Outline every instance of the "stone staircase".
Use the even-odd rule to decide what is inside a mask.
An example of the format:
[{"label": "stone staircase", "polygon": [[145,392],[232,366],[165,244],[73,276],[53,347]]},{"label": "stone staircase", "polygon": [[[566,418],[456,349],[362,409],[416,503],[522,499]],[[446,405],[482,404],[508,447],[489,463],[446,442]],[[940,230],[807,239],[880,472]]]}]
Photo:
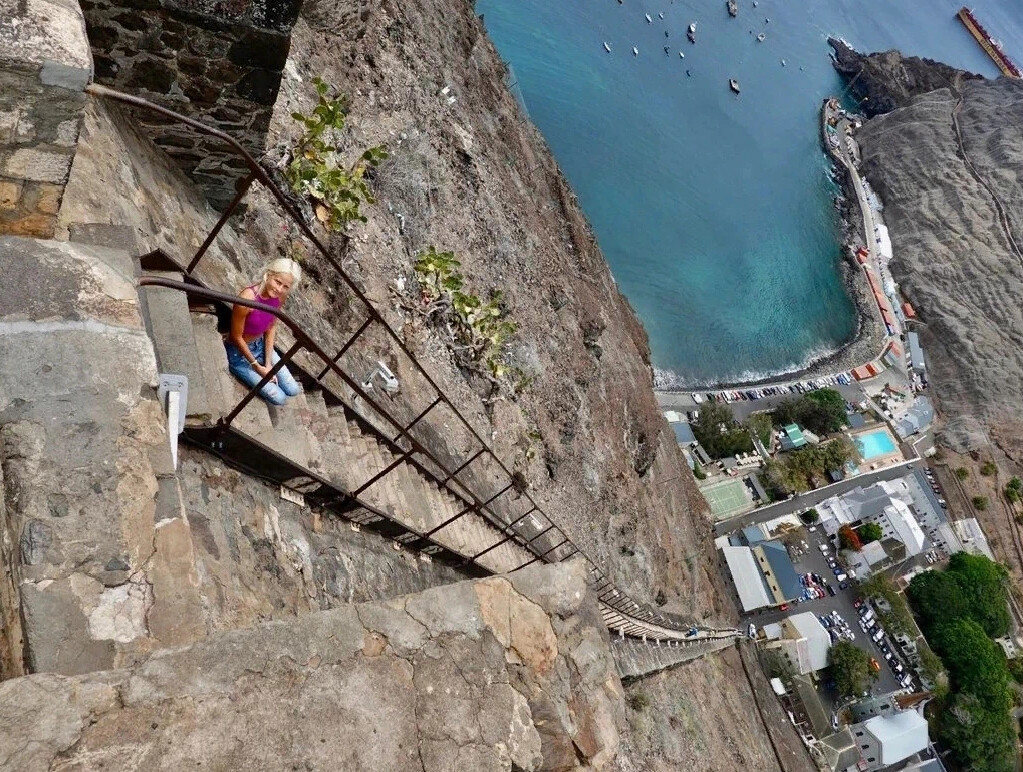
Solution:
[{"label": "stone staircase", "polygon": [[[282,407],[271,406],[259,398],[252,399],[233,421],[229,430],[270,450],[351,495],[370,513],[358,519],[363,525],[386,518],[421,536],[438,529],[428,538],[467,559],[478,555],[478,565],[495,573],[507,573],[529,562],[549,547],[541,536],[534,544],[535,554],[507,538],[500,529],[472,511],[447,524],[443,524],[465,511],[469,504],[421,473],[395,450],[361,427],[356,415],[343,405],[328,405],[324,392],[307,384],[306,390]],[[248,390],[229,374],[223,343],[215,314],[204,309],[190,309],[185,293],[162,287],[145,287],[144,292],[150,333],[153,339],[160,371],[189,377],[186,430],[211,428],[244,397]],[[181,274],[170,272],[150,272],[146,274],[181,281]],[[526,520],[517,529],[530,533]],[[382,470],[391,470],[367,486]],[[533,520],[535,531],[540,533],[540,522]]]},{"label": "stone staircase", "polygon": [[613,637],[612,642],[612,653],[619,676],[624,680],[639,678],[682,664],[734,645],[741,635],[739,633],[696,638],[687,641],[661,642]]}]

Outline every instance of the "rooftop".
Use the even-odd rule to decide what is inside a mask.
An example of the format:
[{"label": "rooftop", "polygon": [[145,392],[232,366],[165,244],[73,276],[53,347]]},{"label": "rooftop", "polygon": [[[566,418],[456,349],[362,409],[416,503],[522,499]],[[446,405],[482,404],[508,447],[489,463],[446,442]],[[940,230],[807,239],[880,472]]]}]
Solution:
[{"label": "rooftop", "polygon": [[881,763],[887,765],[894,764],[926,748],[929,742],[927,721],[916,710],[906,710],[887,716],[880,716],[867,720],[863,725],[877,740],[881,747]]},{"label": "rooftop", "polygon": [[673,422],[670,425],[674,432],[678,445],[687,445],[697,442],[689,423],[683,422]]},{"label": "rooftop", "polygon": [[785,599],[792,599],[798,597],[803,589],[797,573],[789,556],[784,544],[780,540],[763,541],[758,545],[762,550],[780,589]]},{"label": "rooftop", "polygon": [[831,640],[830,635],[813,612],[805,612],[788,617],[787,621],[798,635],[806,640],[809,671],[815,672],[828,666],[828,652],[831,646]]},{"label": "rooftop", "polygon": [[766,606],[773,605],[774,601],[769,592],[755,558],[749,547],[729,545],[721,548],[744,610],[748,611]]}]

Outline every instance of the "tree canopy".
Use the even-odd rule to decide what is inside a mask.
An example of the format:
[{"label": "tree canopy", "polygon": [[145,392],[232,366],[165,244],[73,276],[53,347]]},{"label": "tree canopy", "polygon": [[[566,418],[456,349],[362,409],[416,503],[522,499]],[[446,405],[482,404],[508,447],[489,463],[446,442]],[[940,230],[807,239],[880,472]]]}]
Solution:
[{"label": "tree canopy", "polygon": [[940,624],[961,618],[973,619],[989,637],[999,637],[1007,633],[1010,625],[1006,585],[1008,573],[1005,567],[984,556],[958,552],[951,557],[947,569],[943,572],[927,571],[915,576],[909,586],[908,594],[914,608],[921,617],[921,626],[928,635]]},{"label": "tree canopy", "polygon": [[831,672],[839,692],[842,696],[858,696],[868,689],[872,682],[877,678],[877,674],[870,666],[870,657],[868,653],[848,641],[840,641],[830,648],[829,653]]},{"label": "tree canopy", "polygon": [[862,547],[862,542],[856,531],[850,525],[846,524],[838,529],[839,542],[841,547],[848,550],[859,551]]},{"label": "tree canopy", "polygon": [[710,403],[701,408],[699,417],[692,425],[693,434],[711,458],[721,458],[733,456],[737,453],[747,453],[753,451],[753,443],[749,431],[735,420],[730,408],[722,403]]},{"label": "tree canopy", "polygon": [[1016,739],[1011,714],[1007,711],[994,711],[987,709],[980,698],[970,693],[960,693],[950,699],[945,709],[939,715],[937,730],[938,738],[949,749],[960,768],[974,770],[978,772],[1009,772],[1014,769]]},{"label": "tree canopy", "polygon": [[881,527],[876,523],[871,522],[860,526],[857,530],[860,539],[863,544],[881,540],[883,533]]},{"label": "tree canopy", "polygon": [[782,401],[774,410],[776,422],[782,425],[796,423],[820,435],[837,431],[846,424],[845,400],[839,392],[833,389],[820,389],[795,398]]}]

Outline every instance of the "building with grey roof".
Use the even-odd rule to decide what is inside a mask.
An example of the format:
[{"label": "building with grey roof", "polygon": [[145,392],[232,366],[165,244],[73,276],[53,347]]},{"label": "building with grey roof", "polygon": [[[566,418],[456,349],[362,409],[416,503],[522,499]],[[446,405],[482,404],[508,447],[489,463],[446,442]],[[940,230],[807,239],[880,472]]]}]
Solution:
[{"label": "building with grey roof", "polygon": [[690,424],[686,422],[673,422],[669,424],[675,435],[677,443],[681,446],[688,447],[697,441]]},{"label": "building with grey roof", "polygon": [[910,331],[907,336],[911,365],[914,371],[921,375],[925,374],[926,368],[923,350],[919,342],[918,334],[914,331]]},{"label": "building with grey roof", "polygon": [[920,433],[926,432],[930,427],[934,418],[933,406],[928,398],[923,396],[918,396],[905,414],[894,423],[897,432],[902,439]]},{"label": "building with grey roof", "polygon": [[967,519],[954,521],[953,524],[964,550],[973,554],[982,554],[993,560],[995,559],[987,540],[986,536],[975,517]]},{"label": "building with grey roof", "polygon": [[907,759],[927,748],[929,742],[927,721],[915,710],[904,710],[889,715],[877,716],[850,727],[861,757],[867,765],[861,768],[869,772],[885,768]]},{"label": "building with grey roof", "polygon": [[744,611],[748,611],[769,606],[777,606],[799,597],[803,589],[791,560],[784,545],[779,540],[759,541],[750,545],[742,544],[743,539],[733,536],[722,542],[716,542],[721,550]]},{"label": "building with grey roof", "polygon": [[814,612],[805,612],[788,616],[780,622],[778,633],[774,639],[765,644],[765,648],[778,651],[794,672],[803,675],[814,673],[828,666],[828,655],[831,645],[831,637]]}]

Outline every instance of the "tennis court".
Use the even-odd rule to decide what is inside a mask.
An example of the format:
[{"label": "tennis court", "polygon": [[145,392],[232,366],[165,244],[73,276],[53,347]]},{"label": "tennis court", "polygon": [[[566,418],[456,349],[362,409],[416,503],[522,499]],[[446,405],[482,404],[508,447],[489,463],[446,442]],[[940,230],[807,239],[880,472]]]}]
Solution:
[{"label": "tennis court", "polygon": [[730,478],[702,487],[701,491],[710,506],[712,519],[716,521],[728,518],[747,511],[753,508],[752,497],[742,479]]}]

